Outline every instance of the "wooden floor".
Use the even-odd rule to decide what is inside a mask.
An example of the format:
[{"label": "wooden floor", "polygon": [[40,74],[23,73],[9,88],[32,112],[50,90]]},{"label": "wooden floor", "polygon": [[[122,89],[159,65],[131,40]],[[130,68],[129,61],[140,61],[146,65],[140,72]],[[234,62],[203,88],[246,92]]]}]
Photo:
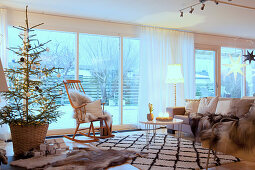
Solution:
[{"label": "wooden floor", "polygon": [[[241,162],[226,164],[224,165],[211,168],[208,169],[213,170],[255,170],[255,162],[239,161]],[[7,153],[7,156],[11,156],[13,155],[12,142],[4,143],[6,142],[0,141],[0,148],[6,149]],[[137,168],[133,167],[134,166],[127,164],[123,164],[125,165],[109,168],[109,170],[137,170]],[[92,147],[91,145],[87,144],[78,144],[64,138],[64,139],[66,143],[70,148],[77,147]],[[134,134],[145,133],[142,131],[134,131],[130,132],[118,132],[122,134],[126,134],[130,135],[136,133]],[[182,137],[189,140],[193,140],[193,137],[189,135],[185,134],[183,134]],[[157,133],[167,133],[166,130],[167,129],[159,129],[158,128]],[[116,133],[115,135],[117,135]],[[82,136],[81,138],[83,138]]]}]

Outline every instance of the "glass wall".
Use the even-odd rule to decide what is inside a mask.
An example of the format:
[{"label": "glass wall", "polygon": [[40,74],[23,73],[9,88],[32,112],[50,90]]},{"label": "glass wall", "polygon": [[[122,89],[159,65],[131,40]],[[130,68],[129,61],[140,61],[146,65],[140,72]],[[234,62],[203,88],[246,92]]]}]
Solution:
[{"label": "glass wall", "polygon": [[79,80],[81,80],[86,94],[90,96],[94,100],[101,99],[105,104],[105,110],[113,115],[113,124],[120,124],[119,103],[119,79],[120,63],[119,65],[120,57],[120,38],[118,37],[84,34],[80,34],[79,39]]},{"label": "glass wall", "polygon": [[[44,75],[37,75],[37,77],[45,82],[47,87],[57,83],[62,83],[64,79],[75,79],[75,56],[76,46],[75,48],[76,37],[75,33],[55,31],[43,30],[36,30],[30,34],[37,34],[34,38],[38,39],[40,43],[44,43],[50,40],[52,40],[44,46],[49,48],[48,52],[44,52],[41,56],[41,65],[36,67],[41,67],[41,68],[45,67],[50,68],[54,67],[61,68],[58,73],[55,74],[51,77],[47,77]],[[63,114],[56,123],[51,123],[49,129],[54,129],[73,128],[75,125],[75,121],[72,117],[73,113],[73,110],[70,105],[66,94],[64,94],[61,100],[57,101],[64,105],[60,108]],[[16,47],[22,45],[22,40],[18,36],[20,33],[20,31],[12,27],[8,27],[8,35],[9,47]],[[20,60],[19,56],[14,55],[10,50],[9,52],[8,67],[12,68],[16,66],[16,61]],[[56,74],[60,74],[61,76],[59,79]],[[65,93],[64,89],[61,91]]]},{"label": "glass wall", "polygon": [[138,39],[130,38],[124,38],[123,41],[123,124],[133,124],[137,123],[138,119],[138,105],[139,85],[139,68],[140,42]]},{"label": "glass wall", "polygon": [[[246,67],[246,96],[255,96],[255,63],[253,60],[250,65],[249,62],[249,61],[246,61],[247,66]],[[253,50],[246,50],[245,53],[247,56],[248,52],[251,53],[252,53]]]},{"label": "glass wall", "polygon": [[[61,68],[58,73],[57,73],[51,77],[46,77],[43,75],[38,75],[38,78],[42,79],[49,86],[56,83],[62,83],[64,79],[74,79],[77,71],[75,67],[76,63],[77,50],[76,47],[77,41],[79,40],[78,60],[79,72],[78,77],[81,81],[87,95],[88,95],[94,100],[101,99],[105,104],[105,110],[109,112],[113,117],[113,124],[136,124],[138,115],[139,74],[139,40],[134,38],[130,38],[114,36],[99,35],[65,32],[58,31],[42,30],[37,29],[32,33],[37,35],[36,38],[42,43],[52,40],[46,45],[49,50],[41,55],[41,65],[37,67],[56,67]],[[49,129],[58,129],[75,128],[75,121],[72,116],[74,114],[64,88],[62,99],[58,101],[64,106],[60,107],[64,114],[59,118],[57,123],[51,124]],[[9,26],[8,30],[10,47],[16,47],[22,44],[22,40],[18,37],[20,31]],[[8,67],[15,67],[16,61],[20,59],[11,52],[9,52],[9,56]],[[123,108],[120,108],[120,86],[123,86]],[[123,38],[123,55],[121,53],[121,39]],[[121,69],[123,72],[123,82],[121,82],[120,75]],[[123,56],[123,68],[120,63],[121,56]],[[57,78],[57,74],[61,74],[61,78]],[[77,39],[77,35],[79,35],[79,39]],[[122,116],[124,120],[120,120]]]},{"label": "glass wall", "polygon": [[243,51],[242,49],[232,48],[222,47],[221,50],[221,96],[223,97],[240,98],[242,95],[243,83],[244,70],[245,64],[243,63],[243,59],[242,57]]},{"label": "glass wall", "polygon": [[202,50],[196,49],[195,52],[195,70],[196,90],[196,98],[198,98],[210,96],[215,96],[215,51],[206,50]]}]

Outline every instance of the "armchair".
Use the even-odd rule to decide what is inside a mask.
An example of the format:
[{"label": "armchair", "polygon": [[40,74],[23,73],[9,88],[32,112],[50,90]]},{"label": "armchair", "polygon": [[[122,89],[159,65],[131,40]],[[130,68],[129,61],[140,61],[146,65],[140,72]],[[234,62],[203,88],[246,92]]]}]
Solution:
[{"label": "armchair", "polygon": [[[168,112],[170,117],[171,115],[171,117],[183,120],[182,129],[183,132],[188,133],[192,133],[189,122],[189,118],[188,115],[185,115],[185,107],[167,107],[166,110],[167,114]],[[177,129],[178,131],[178,125],[168,125],[167,127],[167,131],[172,134],[174,134]]]}]

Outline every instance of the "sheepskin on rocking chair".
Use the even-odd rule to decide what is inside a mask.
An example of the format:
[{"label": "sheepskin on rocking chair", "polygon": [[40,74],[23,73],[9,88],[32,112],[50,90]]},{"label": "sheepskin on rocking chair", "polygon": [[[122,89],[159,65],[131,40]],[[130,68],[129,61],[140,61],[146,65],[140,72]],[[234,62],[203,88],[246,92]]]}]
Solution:
[{"label": "sheepskin on rocking chair", "polygon": [[[63,80],[64,83],[66,91],[67,92],[70,103],[74,110],[74,116],[72,116],[76,119],[76,123],[77,125],[73,137],[64,136],[64,137],[73,141],[81,143],[85,143],[94,142],[99,140],[99,138],[105,138],[114,137],[111,132],[112,120],[112,118],[110,114],[105,111],[104,110],[104,103],[103,103],[99,100],[92,102],[90,98],[86,95],[80,80]],[[75,139],[77,132],[82,135],[92,138],[93,139],[87,140],[79,140]],[[90,123],[90,127],[88,128],[80,128],[80,124],[82,124],[83,123]],[[97,122],[95,121],[100,121],[100,127],[98,128],[94,128],[93,122]],[[95,130],[99,130],[100,132],[100,136],[96,136],[95,134]],[[84,131],[85,130],[89,130],[87,134],[80,131]],[[91,133],[89,132],[93,132],[93,136],[89,134]],[[103,109],[101,106],[101,103],[103,105]]]}]

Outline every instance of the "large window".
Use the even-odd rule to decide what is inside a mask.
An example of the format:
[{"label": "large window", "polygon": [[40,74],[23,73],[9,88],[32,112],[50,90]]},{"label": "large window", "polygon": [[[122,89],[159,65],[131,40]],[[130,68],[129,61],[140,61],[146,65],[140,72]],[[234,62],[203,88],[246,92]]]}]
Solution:
[{"label": "large window", "polygon": [[244,68],[243,59],[242,57],[243,51],[242,49],[221,47],[221,96],[223,97],[240,98],[242,95],[243,83],[243,76]]},{"label": "large window", "polygon": [[[75,33],[64,32],[43,30],[36,30],[30,34],[36,34],[36,38],[42,43],[49,41],[47,40],[52,40],[45,46],[49,48],[49,52],[44,52],[41,56],[41,65],[37,67],[45,67],[49,68],[54,67],[61,68],[58,73],[62,75],[59,79],[56,72],[52,77],[47,77],[44,75],[37,75],[39,79],[43,80],[47,86],[52,86],[52,84],[61,83],[63,82],[63,79],[75,79],[75,61],[76,49],[75,47],[76,37]],[[64,94],[61,100],[57,101],[63,105],[60,109],[63,113],[56,123],[51,123],[49,129],[54,129],[73,128],[75,124],[75,120],[72,118],[73,110],[70,105],[68,100],[67,95]],[[9,47],[16,47],[22,45],[22,41],[18,36],[20,31],[12,27],[9,27],[8,30]],[[19,57],[14,55],[11,51],[9,54],[8,67],[14,67],[19,59]],[[61,90],[65,93],[64,89]]]},{"label": "large window", "polygon": [[[42,54],[41,57],[42,61],[40,67],[56,67],[61,68],[58,73],[61,74],[61,78],[57,78],[57,74],[50,77],[46,77],[42,75],[38,75],[38,78],[44,81],[49,86],[56,83],[61,83],[65,79],[73,79],[77,78],[81,81],[87,95],[88,95],[94,100],[101,99],[105,104],[105,110],[109,112],[113,117],[113,124],[136,124],[138,119],[138,105],[139,83],[139,57],[140,41],[135,38],[131,38],[115,36],[97,35],[56,31],[42,30],[37,29],[33,33],[37,34],[37,39],[42,43],[51,40],[47,45],[49,51]],[[63,115],[59,118],[57,122],[50,125],[49,129],[63,129],[75,127],[75,121],[72,116],[73,112],[66,94],[65,89],[62,89],[64,94],[61,100],[57,101],[63,105],[61,108]],[[23,44],[19,37],[20,31],[9,26],[9,47],[16,47]],[[15,67],[16,61],[20,59],[11,52],[9,52],[9,56],[8,67]],[[79,41],[78,54],[76,49],[77,41]]]},{"label": "large window", "polygon": [[[248,60],[246,63],[247,64],[246,69],[246,96],[255,96],[255,63],[253,60],[250,65]],[[253,50],[246,50],[245,52],[247,56],[247,54],[249,53],[247,52],[252,53]]]},{"label": "large window", "polygon": [[[120,37],[96,35],[84,34],[80,34],[79,41],[79,79],[81,80],[87,94],[93,98],[93,100],[100,99],[105,103],[105,110],[109,112],[113,115],[113,124],[129,124],[137,122],[138,112],[138,101],[139,79],[139,40],[132,38],[123,38],[123,67],[121,64],[121,55],[120,46],[121,44]],[[120,89],[123,89],[122,95],[122,100],[123,108],[121,108],[120,101],[121,94]],[[123,82],[121,82],[120,75],[122,69],[123,76]],[[120,116],[122,112],[124,116]],[[123,88],[119,87],[123,86]]]},{"label": "large window", "polygon": [[126,124],[133,124],[137,123],[138,119],[138,104],[139,84],[139,58],[140,52],[139,50],[140,46],[140,42],[138,39],[128,38],[124,38],[123,41],[123,123]]},{"label": "large window", "polygon": [[81,80],[86,93],[95,100],[100,98],[105,104],[105,109],[113,115],[113,124],[120,124],[119,103],[119,88],[120,52],[120,38],[118,37],[104,36],[98,35],[80,34],[79,41],[79,80]]},{"label": "large window", "polygon": [[215,96],[215,51],[206,50],[202,50],[196,49],[195,52],[195,70],[196,90],[196,98],[199,98],[209,96]]}]

